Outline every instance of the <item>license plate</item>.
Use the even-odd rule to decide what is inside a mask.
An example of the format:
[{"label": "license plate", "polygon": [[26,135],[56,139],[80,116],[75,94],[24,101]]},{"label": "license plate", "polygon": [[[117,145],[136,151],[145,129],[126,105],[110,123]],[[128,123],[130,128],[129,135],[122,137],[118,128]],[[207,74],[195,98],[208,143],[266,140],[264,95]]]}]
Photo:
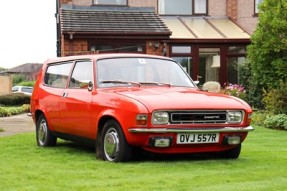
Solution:
[{"label": "license plate", "polygon": [[178,134],[177,135],[177,144],[196,144],[213,143],[218,143],[219,141],[219,134],[217,133],[200,133],[192,134],[186,133],[182,134],[180,133]]}]

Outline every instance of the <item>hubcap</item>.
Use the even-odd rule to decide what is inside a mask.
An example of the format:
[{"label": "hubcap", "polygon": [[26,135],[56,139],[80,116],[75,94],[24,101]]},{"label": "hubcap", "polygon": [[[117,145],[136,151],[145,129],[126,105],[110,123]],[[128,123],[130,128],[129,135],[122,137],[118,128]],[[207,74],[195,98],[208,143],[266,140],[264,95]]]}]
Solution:
[{"label": "hubcap", "polygon": [[117,155],[119,150],[119,142],[118,135],[117,131],[113,128],[110,128],[105,135],[104,140],[104,150],[106,158],[110,161],[113,161]]},{"label": "hubcap", "polygon": [[39,127],[38,134],[38,140],[40,144],[40,145],[44,145],[46,141],[47,137],[47,125],[45,120],[42,120]]}]

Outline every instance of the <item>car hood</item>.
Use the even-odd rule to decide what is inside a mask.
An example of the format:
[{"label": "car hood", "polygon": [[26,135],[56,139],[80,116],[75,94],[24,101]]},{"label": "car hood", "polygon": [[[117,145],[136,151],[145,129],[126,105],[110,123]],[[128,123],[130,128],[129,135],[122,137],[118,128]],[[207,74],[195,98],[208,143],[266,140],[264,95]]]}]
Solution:
[{"label": "car hood", "polygon": [[171,109],[169,110],[177,109],[175,110],[182,109],[184,110],[189,109],[224,109],[250,109],[250,107],[243,101],[234,97],[222,94],[215,93],[211,93],[200,91],[194,88],[170,87],[156,87],[154,88],[143,88],[124,90],[116,91],[115,93],[134,99],[140,102],[147,107],[148,110],[152,111],[158,109]]}]

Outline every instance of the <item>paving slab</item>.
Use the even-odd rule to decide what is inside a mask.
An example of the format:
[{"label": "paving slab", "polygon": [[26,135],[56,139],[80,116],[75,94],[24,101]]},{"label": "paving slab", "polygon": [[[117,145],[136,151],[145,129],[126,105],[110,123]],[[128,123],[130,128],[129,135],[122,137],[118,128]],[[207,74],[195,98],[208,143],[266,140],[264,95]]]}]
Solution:
[{"label": "paving slab", "polygon": [[8,136],[17,134],[21,133],[30,132],[34,131],[35,127],[31,116],[29,116],[25,113],[26,114],[22,114],[8,117],[0,117],[0,129],[3,129],[4,131],[5,132],[0,132],[0,137]]}]

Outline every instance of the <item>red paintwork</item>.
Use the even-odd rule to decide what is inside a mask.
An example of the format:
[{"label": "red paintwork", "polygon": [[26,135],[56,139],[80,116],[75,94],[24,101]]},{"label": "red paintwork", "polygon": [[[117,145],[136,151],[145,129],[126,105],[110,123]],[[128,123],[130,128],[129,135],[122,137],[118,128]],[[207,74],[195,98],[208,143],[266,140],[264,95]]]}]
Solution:
[{"label": "red paintwork", "polygon": [[[250,123],[247,118],[247,114],[251,114],[252,110],[248,104],[239,99],[225,95],[204,92],[195,88],[156,86],[101,88],[96,87],[90,92],[86,90],[78,89],[64,89],[48,87],[43,84],[43,75],[47,66],[47,63],[64,60],[70,60],[80,58],[91,58],[95,65],[97,59],[107,57],[111,55],[94,55],[92,56],[83,56],[64,58],[59,58],[56,60],[48,60],[44,65],[35,86],[31,101],[31,111],[35,124],[37,119],[36,113],[40,111],[44,113],[47,119],[51,130],[83,137],[91,139],[96,139],[98,131],[100,119],[105,116],[110,116],[117,120],[121,126],[123,130],[128,143],[135,146],[139,146],[147,150],[160,153],[183,153],[221,151],[229,149],[235,146],[222,145],[222,140],[224,135],[233,135],[236,133],[220,133],[220,140],[218,144],[206,144],[176,145],[176,133],[160,134],[138,133],[130,133],[128,128],[140,128],[136,123],[135,119],[137,114],[148,114],[149,122],[145,128],[154,128],[150,121],[152,112],[157,109],[184,110],[188,109],[201,110],[205,110],[209,109],[214,110],[226,110],[237,109],[244,110],[246,114],[244,122],[238,125],[227,125],[229,126],[248,127]],[[173,136],[173,141],[172,146],[168,148],[155,148],[148,145],[149,138],[155,136],[164,136]],[[172,125],[172,127],[184,127],[188,128],[205,127],[210,126],[206,124],[195,124],[193,125]],[[63,91],[67,92],[70,97],[63,99],[62,96]],[[248,133],[237,133],[243,137],[243,141],[246,137]],[[155,128],[166,128],[170,125],[162,125]],[[225,125],[213,125],[213,127],[221,127]],[[130,54],[121,56],[132,56]],[[144,57],[148,55],[140,55]]]}]

